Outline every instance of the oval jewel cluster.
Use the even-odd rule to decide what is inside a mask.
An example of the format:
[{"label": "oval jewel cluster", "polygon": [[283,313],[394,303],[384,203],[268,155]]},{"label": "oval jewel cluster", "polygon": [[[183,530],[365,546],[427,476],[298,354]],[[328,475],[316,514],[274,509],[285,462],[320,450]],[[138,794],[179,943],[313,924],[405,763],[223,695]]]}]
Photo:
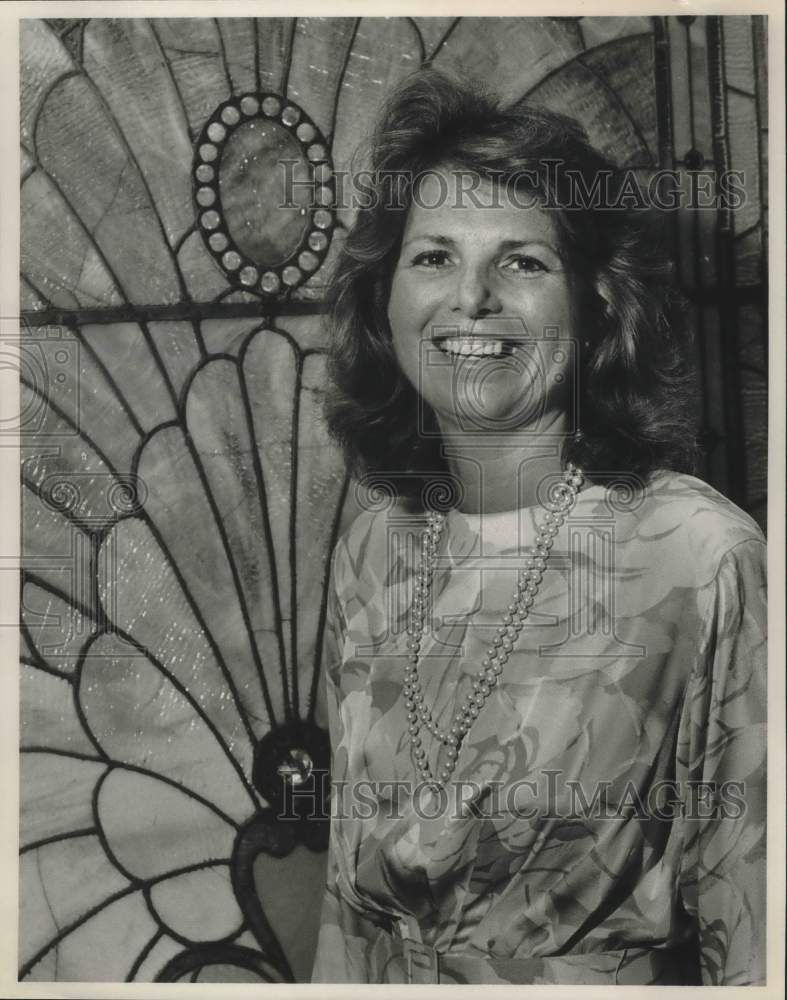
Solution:
[{"label": "oval jewel cluster", "polygon": [[[427,526],[422,535],[421,558],[414,586],[414,594],[407,633],[408,662],[405,670],[403,690],[411,749],[418,775],[423,782],[439,789],[451,778],[463,739],[482,709],[503,670],[532,607],[547,565],[554,538],[574,504],[584,479],[583,472],[570,463],[553,499],[549,502],[543,522],[538,526],[535,544],[527,551],[524,566],[520,570],[512,600],[462,705],[455,714],[448,732],[439,728],[425,702],[418,667],[434,570],[434,564],[445,522],[445,515],[430,510],[427,514]],[[431,770],[421,734],[422,726],[439,743],[444,759],[442,769],[435,775]]]}]

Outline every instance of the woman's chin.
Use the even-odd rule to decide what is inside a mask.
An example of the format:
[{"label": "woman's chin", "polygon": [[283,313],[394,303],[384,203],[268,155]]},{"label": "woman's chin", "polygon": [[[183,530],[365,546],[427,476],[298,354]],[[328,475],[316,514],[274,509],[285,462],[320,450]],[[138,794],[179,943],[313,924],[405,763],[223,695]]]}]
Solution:
[{"label": "woman's chin", "polygon": [[542,407],[528,404],[521,396],[510,401],[498,398],[488,400],[475,398],[455,399],[448,404],[437,409],[439,421],[443,434],[475,434],[510,433],[514,431],[530,429],[536,433],[540,420]]}]

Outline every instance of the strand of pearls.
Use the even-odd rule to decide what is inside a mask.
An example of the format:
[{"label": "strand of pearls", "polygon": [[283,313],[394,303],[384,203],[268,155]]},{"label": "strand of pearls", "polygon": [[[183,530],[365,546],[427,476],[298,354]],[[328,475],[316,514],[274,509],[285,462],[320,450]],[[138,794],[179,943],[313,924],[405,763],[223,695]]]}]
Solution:
[{"label": "strand of pearls", "polygon": [[[431,511],[427,512],[427,526],[422,535],[421,558],[417,573],[407,635],[408,663],[405,670],[403,690],[412,755],[421,781],[440,788],[453,774],[462,741],[497,683],[536,597],[555,537],[574,503],[584,480],[581,470],[570,463],[542,522],[538,527],[536,542],[527,552],[524,567],[520,569],[512,600],[460,709],[456,713],[449,731],[442,730],[436,725],[431,711],[425,702],[418,670],[419,659],[434,572],[434,564],[445,522],[445,514]],[[429,765],[421,733],[422,726],[443,747],[444,763],[439,775],[434,775]]]}]

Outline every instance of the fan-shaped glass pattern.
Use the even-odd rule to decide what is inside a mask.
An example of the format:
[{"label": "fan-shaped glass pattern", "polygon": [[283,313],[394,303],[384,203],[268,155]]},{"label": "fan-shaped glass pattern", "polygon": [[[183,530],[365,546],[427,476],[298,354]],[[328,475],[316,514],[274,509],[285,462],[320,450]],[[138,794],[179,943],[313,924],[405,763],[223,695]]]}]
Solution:
[{"label": "fan-shaped glass pattern", "polygon": [[[578,116],[594,142],[645,182],[659,169],[675,169],[678,189],[701,171],[745,170],[745,203],[726,210],[672,214],[680,277],[697,319],[710,479],[759,516],[765,464],[765,31],[761,18],[318,18],[29,19],[21,24],[21,226],[23,513],[20,977],[24,980],[256,982],[309,978],[323,868],[324,823],[277,819],[296,781],[317,796],[328,747],[319,683],[328,558],[336,534],[353,515],[354,494],[319,409],[326,386],[322,301],[328,274],[353,215],[332,180],[365,161],[352,155],[394,85],[425,61],[480,77],[511,102],[527,100]],[[279,213],[273,172],[284,152],[294,163],[294,176],[324,193]]]}]

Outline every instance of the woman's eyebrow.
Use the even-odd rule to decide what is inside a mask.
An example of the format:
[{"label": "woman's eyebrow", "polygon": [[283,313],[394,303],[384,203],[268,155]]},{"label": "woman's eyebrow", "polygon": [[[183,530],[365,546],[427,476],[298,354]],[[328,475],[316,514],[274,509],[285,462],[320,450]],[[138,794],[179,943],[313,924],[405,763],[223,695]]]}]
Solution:
[{"label": "woman's eyebrow", "polygon": [[540,239],[531,239],[525,238],[518,240],[515,239],[503,241],[499,246],[499,250],[510,250],[519,247],[539,247],[548,250],[557,255],[559,250],[551,243]]},{"label": "woman's eyebrow", "polygon": [[441,246],[452,247],[456,245],[454,240],[449,237],[433,234],[416,234],[401,244],[405,247],[414,242],[423,241],[431,242]]},{"label": "woman's eyebrow", "polygon": [[[541,247],[559,256],[558,250],[552,243],[539,239],[522,238],[524,239],[511,239],[502,241],[497,247],[497,251],[505,251],[521,247]],[[403,248],[408,246],[412,243],[421,241],[430,242],[440,246],[451,247],[456,246],[456,241],[449,237],[437,234],[416,234],[402,244]]]}]

